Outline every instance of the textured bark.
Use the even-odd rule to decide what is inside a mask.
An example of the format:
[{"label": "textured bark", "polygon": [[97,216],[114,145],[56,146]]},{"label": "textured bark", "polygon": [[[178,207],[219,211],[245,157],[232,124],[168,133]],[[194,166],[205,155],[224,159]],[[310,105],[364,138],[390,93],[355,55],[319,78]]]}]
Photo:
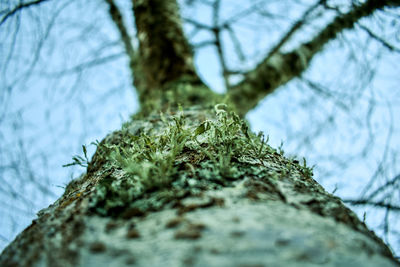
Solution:
[{"label": "textured bark", "polygon": [[134,11],[139,43],[140,62],[142,70],[142,76],[138,77],[141,82],[136,86],[140,93],[146,93],[150,90],[156,90],[163,87],[167,83],[178,80],[184,76],[188,76],[195,79],[198,79],[194,69],[192,51],[183,33],[179,12],[178,4],[174,1],[152,0],[145,1],[141,0],[133,0]]},{"label": "textured bark", "polygon": [[[251,158],[248,149],[244,147],[241,152],[232,157],[231,164],[240,164],[242,176],[229,176],[217,181],[209,180],[195,172],[184,184],[175,183],[183,177],[175,177],[170,185],[149,191],[109,216],[101,215],[94,211],[92,201],[96,196],[97,185],[107,179],[115,181],[123,180],[124,170],[109,167],[102,159],[101,152],[97,151],[85,175],[68,186],[63,196],[52,205],[38,214],[38,218],[5,249],[0,259],[0,266],[122,266],[126,265],[151,266],[309,266],[320,264],[328,266],[398,266],[388,248],[336,197],[328,193],[308,175],[298,163],[287,159],[272,150],[258,160]],[[167,114],[163,117],[153,115],[143,120],[136,120],[122,130],[112,133],[101,144],[125,146],[128,136],[136,136],[140,133],[151,137],[159,135],[175,120],[173,115]],[[194,131],[205,120],[217,120],[211,111],[194,108],[183,111],[188,128]],[[203,152],[184,149],[175,160],[179,169],[190,164],[197,169],[206,158],[199,156]],[[245,138],[243,131],[238,137]],[[209,148],[210,153],[219,153]],[[190,173],[189,169],[182,173]]]},{"label": "textured bark", "polygon": [[138,61],[135,67],[135,76],[134,83],[139,95],[139,99],[141,104],[141,114],[147,115],[155,109],[162,110],[166,110],[178,104],[182,106],[188,106],[196,104],[212,104],[217,102],[221,102],[221,97],[211,91],[200,79],[196,73],[193,63],[193,54],[188,42],[184,35],[181,22],[178,5],[175,0],[168,1],[160,0],[133,0],[134,11],[137,33],[137,37],[139,41],[139,50]]}]

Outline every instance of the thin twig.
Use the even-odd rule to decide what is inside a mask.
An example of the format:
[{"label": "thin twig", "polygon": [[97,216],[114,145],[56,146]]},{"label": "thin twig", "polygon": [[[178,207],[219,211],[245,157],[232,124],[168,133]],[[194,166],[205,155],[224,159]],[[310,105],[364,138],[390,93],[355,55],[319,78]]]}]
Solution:
[{"label": "thin twig", "polygon": [[11,17],[22,10],[29,7],[40,4],[50,0],[33,0],[35,1],[25,2],[19,3],[17,6],[10,10],[1,18],[0,22],[0,26],[9,18]]}]

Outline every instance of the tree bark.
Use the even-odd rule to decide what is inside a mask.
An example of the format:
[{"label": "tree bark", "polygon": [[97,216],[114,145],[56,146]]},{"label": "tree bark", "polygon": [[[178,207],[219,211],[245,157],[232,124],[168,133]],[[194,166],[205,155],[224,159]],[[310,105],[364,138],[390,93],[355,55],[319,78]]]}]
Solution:
[{"label": "tree bark", "polygon": [[183,34],[175,1],[147,0],[134,0],[134,9],[139,41],[139,70],[135,69],[142,110],[137,116],[100,142],[85,174],[68,185],[63,196],[47,208],[39,212],[37,218],[1,253],[0,266],[122,266],[127,265],[156,266],[310,266],[321,264],[328,266],[399,266],[388,247],[336,197],[326,192],[312,177],[312,169],[293,159],[285,158],[281,152],[270,147],[261,136],[249,132],[247,124],[236,115],[233,109],[225,104],[215,104],[224,100],[213,93],[200,80],[194,70],[191,52]]},{"label": "tree bark", "polygon": [[39,212],[38,218],[5,249],[0,260],[0,266],[119,266],[127,264],[135,264],[141,266],[250,266],[309,266],[315,264],[330,266],[398,266],[385,244],[359,220],[355,214],[343,205],[340,199],[326,192],[312,177],[311,170],[295,161],[286,158],[263,142],[261,138],[248,132],[246,124],[226,109],[225,105],[218,105],[214,111],[194,106],[189,109],[162,115],[153,114],[146,118],[133,121],[104,139],[99,145],[85,175],[69,184],[63,196],[48,208]]},{"label": "tree bark", "polygon": [[[183,33],[179,12],[179,8],[176,1],[151,0],[144,1],[140,0],[133,0],[134,11],[137,33],[137,38],[139,41],[139,57],[135,77],[135,86],[139,94],[140,103],[142,104],[142,113],[145,113],[161,106],[169,106],[169,103],[176,102],[165,95],[174,91],[174,98],[184,102],[191,99],[186,96],[188,90],[176,90],[177,87],[186,87],[186,85],[197,88],[190,88],[191,92],[196,94],[190,103],[180,103],[183,104],[193,104],[198,101],[202,101],[199,91],[204,91],[204,94],[214,95],[201,81],[195,71],[192,51]],[[165,99],[162,104],[158,103],[154,104],[153,99]]]}]

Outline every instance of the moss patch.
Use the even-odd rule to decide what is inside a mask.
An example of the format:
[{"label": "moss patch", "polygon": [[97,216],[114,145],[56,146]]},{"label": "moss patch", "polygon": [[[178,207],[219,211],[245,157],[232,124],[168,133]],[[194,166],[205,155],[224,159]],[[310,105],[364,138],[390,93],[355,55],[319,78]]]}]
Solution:
[{"label": "moss patch", "polygon": [[143,215],[150,210],[157,210],[167,203],[171,204],[190,194],[196,195],[205,190],[230,186],[238,180],[246,177],[276,179],[282,178],[293,168],[304,171],[307,176],[313,175],[311,170],[296,163],[286,160],[285,170],[279,163],[275,167],[271,158],[278,157],[284,159],[277,151],[269,146],[266,139],[260,134],[256,135],[250,132],[247,124],[223,104],[219,104],[214,107],[214,115],[207,118],[193,118],[192,113],[181,110],[173,115],[166,116],[162,115],[149,120],[151,124],[139,123],[126,124],[122,130],[114,135],[114,137],[99,144],[97,154],[89,165],[89,170],[99,162],[106,162],[103,167],[107,174],[99,182],[96,188],[96,192],[91,199],[92,210],[102,215],[130,217]]}]

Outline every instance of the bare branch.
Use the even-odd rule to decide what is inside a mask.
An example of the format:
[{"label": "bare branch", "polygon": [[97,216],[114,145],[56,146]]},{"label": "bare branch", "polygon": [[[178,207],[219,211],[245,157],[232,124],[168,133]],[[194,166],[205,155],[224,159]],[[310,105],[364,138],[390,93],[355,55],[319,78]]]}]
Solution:
[{"label": "bare branch", "polygon": [[122,53],[115,53],[99,58],[95,58],[95,59],[84,62],[72,67],[59,71],[48,72],[44,72],[40,73],[43,75],[50,76],[59,76],[71,74],[74,74],[93,67],[110,62],[116,60],[120,58],[125,55]]},{"label": "bare branch", "polygon": [[362,206],[371,206],[388,209],[396,212],[400,212],[400,206],[393,205],[389,203],[385,203],[384,201],[378,201],[362,200],[364,199],[359,200],[345,199],[342,201],[351,205]]},{"label": "bare branch", "polygon": [[226,62],[224,55],[222,44],[221,33],[221,29],[219,26],[219,20],[220,0],[215,0],[214,4],[213,5],[213,27],[212,31],[214,35],[215,41],[215,45],[217,50],[217,54],[221,65],[223,78],[224,80],[225,86],[227,89],[230,88],[230,85],[228,77],[228,70]]},{"label": "bare branch", "polygon": [[50,33],[55,25],[56,21],[62,12],[71,2],[65,2],[65,3],[55,10],[51,17],[51,18],[46,26],[46,29],[42,37],[37,43],[37,45],[33,54],[31,61],[28,66],[26,70],[22,72],[22,75],[18,76],[12,81],[9,83],[9,87],[12,88],[18,83],[23,83],[27,82],[33,73],[35,68],[36,67],[38,63],[44,46],[50,35]]},{"label": "bare branch", "polygon": [[200,48],[207,47],[205,46],[215,45],[215,41],[202,41],[204,42],[195,43],[197,44],[192,44],[193,47],[197,49]]},{"label": "bare branch", "polygon": [[301,19],[297,21],[283,37],[271,50],[268,54],[265,60],[267,60],[281,49],[283,45],[287,43],[288,40],[292,37],[294,33],[298,31],[307,21],[308,16],[317,8],[327,0],[320,0],[315,4],[313,5],[305,11],[305,12],[301,17]]},{"label": "bare branch", "polygon": [[332,92],[328,90],[321,85],[308,79],[302,78],[301,80],[312,90],[318,94],[319,94],[324,97],[326,97],[330,99],[339,107],[343,110],[347,112],[349,112],[349,107],[336,95]]},{"label": "bare branch", "polygon": [[231,99],[243,116],[258,104],[259,101],[269,94],[273,93],[276,89],[285,84],[294,78],[299,76],[308,68],[311,61],[322,49],[328,42],[337,38],[338,34],[347,29],[351,29],[357,21],[372,14],[373,12],[386,6],[396,6],[400,5],[400,0],[369,0],[364,3],[355,7],[347,13],[339,15],[311,40],[302,44],[295,49],[288,53],[281,53],[277,52],[268,56],[253,70],[247,73],[244,80],[235,86],[232,87],[229,93]]},{"label": "bare branch", "polygon": [[[5,11],[7,13],[1,18],[0,22],[0,26],[9,18],[11,17],[22,10],[29,7],[40,4],[49,0],[33,0],[35,1],[26,2],[22,2],[12,9],[8,11]],[[1,12],[2,14],[3,12],[3,11]]]},{"label": "bare branch", "polygon": [[136,64],[136,58],[134,49],[131,42],[132,41],[131,37],[128,32],[127,28],[124,23],[122,15],[118,7],[113,0],[104,0],[108,3],[109,7],[109,13],[112,19],[120,34],[122,42],[123,42],[125,48],[126,54],[127,54],[129,58],[130,66],[132,77],[133,78],[134,69]]},{"label": "bare branch", "polygon": [[226,25],[225,27],[227,30],[230,36],[235,49],[238,55],[239,60],[243,62],[244,60],[245,62],[246,58],[239,40],[236,35],[233,29],[230,25]]},{"label": "bare branch", "polygon": [[362,29],[372,38],[376,40],[383,45],[383,46],[391,51],[397,52],[400,53],[400,48],[398,48],[388,42],[377,35],[369,29],[366,27],[360,24],[358,24],[360,27]]},{"label": "bare branch", "polygon": [[209,30],[211,31],[212,29],[213,28],[207,25],[194,20],[190,18],[183,18],[183,21],[190,24],[195,27],[201,29]]},{"label": "bare branch", "polygon": [[[389,127],[385,143],[383,154],[377,168],[374,173],[366,184],[361,194],[361,198],[365,198],[370,199],[379,193],[379,187],[377,190],[370,194],[368,198],[366,197],[365,196],[368,191],[377,180],[378,175],[381,174],[384,168],[384,164],[387,159],[390,150],[390,146],[392,135],[393,135],[394,127],[393,121],[394,121],[392,108],[388,101],[387,103],[387,107],[389,111],[390,120],[389,123]],[[394,179],[395,183],[396,182],[398,178],[397,175]]]},{"label": "bare branch", "polygon": [[385,190],[389,188],[394,188],[392,187],[396,185],[396,183],[400,182],[400,174],[399,174],[391,180],[387,182],[383,185],[378,188],[371,193],[370,192],[369,196],[365,198],[368,199],[372,199]]},{"label": "bare branch", "polygon": [[[257,2],[247,9],[243,10],[236,14],[235,14],[229,18],[224,21],[223,25],[230,25],[250,15],[256,11],[262,2],[264,2],[264,0],[260,0],[262,1]],[[267,15],[271,15],[273,14],[269,14]]]}]

